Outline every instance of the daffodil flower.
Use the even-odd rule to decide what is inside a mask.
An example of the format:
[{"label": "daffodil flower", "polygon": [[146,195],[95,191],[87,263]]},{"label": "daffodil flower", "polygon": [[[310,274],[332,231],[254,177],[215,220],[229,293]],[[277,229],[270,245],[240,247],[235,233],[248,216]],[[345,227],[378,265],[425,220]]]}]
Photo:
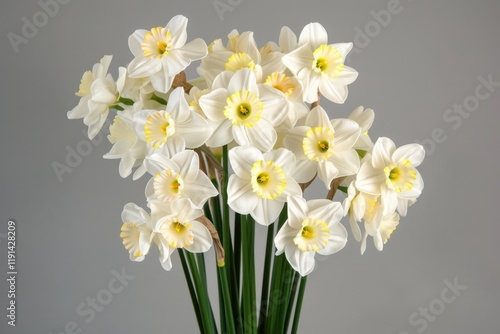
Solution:
[{"label": "daffodil flower", "polygon": [[294,178],[301,183],[306,183],[313,179],[316,174],[324,183],[329,190],[331,183],[334,178],[355,174],[359,169],[360,163],[358,153],[352,148],[360,136],[361,130],[356,122],[346,119],[338,119],[330,120],[323,107],[317,106],[310,112],[305,121],[305,125],[296,127],[289,131],[284,140],[284,145],[296,155],[297,159],[297,166],[294,172]]},{"label": "daffodil flower", "polygon": [[263,154],[257,149],[253,147],[245,147],[240,146],[234,148],[229,151],[229,158],[235,174],[230,176],[228,184],[228,205],[235,211],[241,214],[250,214],[254,218],[256,222],[262,225],[270,225],[277,219],[285,203],[288,195],[301,195],[302,191],[300,187],[291,175],[295,165],[295,158],[291,151],[282,148],[268,152]]},{"label": "daffodil flower", "polygon": [[151,201],[161,201],[168,202],[182,198],[189,198],[196,207],[202,207],[209,198],[219,194],[210,180],[200,169],[198,156],[193,150],[186,150],[176,154],[169,159],[163,154],[156,153],[148,157],[145,162],[146,170],[153,176],[148,183],[146,187],[146,197]]},{"label": "daffodil flower", "polygon": [[352,43],[344,43],[328,44],[328,39],[327,32],[321,24],[317,23],[309,23],[302,31],[299,38],[298,48],[286,55],[282,59],[283,63],[288,67],[293,74],[297,76],[303,85],[305,102],[312,103],[316,101],[318,91],[332,102],[342,104],[346,100],[348,93],[347,85],[355,81],[358,75],[357,71],[349,67],[344,65],[345,58],[352,48]]},{"label": "daffodil flower", "polygon": [[343,249],[347,242],[347,231],[339,222],[343,215],[343,210],[340,203],[321,199],[317,200],[307,201],[301,197],[297,196],[290,196],[288,200],[288,219],[279,231],[275,238],[274,242],[277,249],[276,256],[285,253],[287,259],[290,264],[301,276],[305,276],[311,273],[315,266],[315,257],[316,253],[323,255],[331,255]]},{"label": "daffodil flower", "polygon": [[186,44],[187,36],[186,30],[188,19],[181,15],[177,15],[169,21],[165,27],[158,27],[154,28],[149,31],[143,30],[136,30],[129,38],[129,47],[135,57],[129,65],[128,69],[130,77],[135,78],[149,78],[152,84],[157,91],[165,93],[171,88],[174,77],[190,65],[192,61],[198,60],[206,56],[208,51],[206,44],[202,39],[198,38]]},{"label": "daffodil flower", "polygon": [[414,203],[421,193],[423,189],[424,185],[421,175],[416,169],[421,163],[425,155],[425,150],[420,144],[410,144],[397,148],[391,139],[384,137],[380,137],[376,142],[373,149],[371,159],[366,160],[362,165],[357,176],[356,183],[356,187],[361,191],[368,194],[377,195],[381,195],[382,203],[384,207],[384,216],[390,215],[397,209],[401,215],[406,215],[408,205]]},{"label": "daffodil flower", "polygon": [[124,246],[130,255],[130,260],[139,262],[144,260],[145,255],[148,255],[153,237],[153,219],[143,209],[132,203],[128,203],[124,207],[121,217],[123,222],[120,235]]}]

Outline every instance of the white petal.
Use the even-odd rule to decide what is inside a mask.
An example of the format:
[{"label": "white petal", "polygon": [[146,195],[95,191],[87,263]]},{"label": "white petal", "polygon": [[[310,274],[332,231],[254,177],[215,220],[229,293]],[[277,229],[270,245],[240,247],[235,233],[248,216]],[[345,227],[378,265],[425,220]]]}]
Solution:
[{"label": "white petal", "polygon": [[255,162],[263,160],[263,156],[261,152],[257,149],[249,146],[245,147],[239,146],[234,148],[229,151],[229,159],[233,170],[235,174],[241,178],[250,179],[250,172]]},{"label": "white petal", "polygon": [[311,251],[312,252],[303,252],[298,249],[293,243],[289,243],[286,247],[285,250],[286,257],[292,268],[298,272],[302,276],[306,276],[312,272],[315,266],[315,259],[314,261],[315,252]]},{"label": "white petal", "polygon": [[384,206],[383,216],[386,216],[392,214],[397,209],[398,201],[398,197],[396,192],[390,189],[386,186],[382,186],[381,189],[381,197],[383,208]]},{"label": "white petal", "polygon": [[369,194],[376,195],[380,195],[380,189],[381,185],[385,185],[386,178],[382,170],[373,168],[371,161],[366,161],[362,164],[357,176],[356,183],[356,187],[361,191]]},{"label": "white petal", "polygon": [[295,157],[292,152],[288,150],[283,148],[280,148],[263,154],[264,160],[269,160],[274,162],[278,166],[282,168],[286,175],[290,175],[294,171],[295,167]]},{"label": "white petal", "polygon": [[307,214],[309,210],[306,200],[300,196],[289,196],[287,200],[288,205],[287,209],[288,217],[288,223],[292,227],[296,229],[300,229],[303,221],[307,218]]},{"label": "white petal", "polygon": [[338,43],[330,44],[330,46],[331,46],[338,50],[342,55],[344,59],[351,50],[353,47],[353,43],[349,42],[350,43]]},{"label": "white petal", "polygon": [[213,240],[209,231],[204,225],[197,221],[193,221],[189,223],[192,225],[193,239],[193,244],[184,248],[193,253],[202,253],[208,251],[211,247],[213,243]]},{"label": "white petal", "polygon": [[208,94],[202,96],[199,100],[200,107],[207,116],[211,121],[220,122],[226,119],[224,113],[224,109],[226,105],[226,100],[228,96],[227,90],[223,88],[219,88],[214,90]]},{"label": "white petal", "polygon": [[283,57],[282,60],[286,67],[296,76],[299,72],[299,71],[305,68],[309,69],[312,67],[312,63],[314,59],[313,53],[309,45],[306,44],[296,49]]},{"label": "white petal", "polygon": [[255,147],[264,152],[271,150],[276,142],[277,138],[276,132],[270,123],[266,119],[261,119],[258,124],[252,127],[240,126],[233,126],[232,131],[235,140],[238,144],[242,145],[251,145]]},{"label": "white petal", "polygon": [[119,173],[122,178],[124,178],[128,177],[131,173],[133,168],[136,161],[130,154],[126,154],[128,153],[124,154],[120,161],[119,166]]},{"label": "white petal", "polygon": [[317,163],[306,158],[306,159],[299,160],[297,161],[295,171],[293,172],[293,176],[296,181],[300,183],[306,183],[312,180],[315,176],[317,172]]},{"label": "white petal", "polygon": [[295,154],[298,160],[307,159],[303,151],[303,141],[305,137],[307,132],[311,128],[306,126],[299,126],[290,130],[283,140],[284,146]]},{"label": "white petal", "polygon": [[340,86],[346,86],[352,83],[356,80],[358,76],[358,72],[352,68],[348,67],[349,66],[344,66],[342,70],[339,74],[334,80],[335,81],[335,85]]},{"label": "white petal", "polygon": [[199,172],[199,159],[197,153],[191,150],[187,150],[177,154],[171,159],[174,164],[178,166],[179,170],[176,170],[182,177],[184,179],[188,182],[190,182],[196,178]]},{"label": "white petal", "polygon": [[176,124],[176,134],[183,137],[187,148],[196,148],[202,146],[212,134],[213,130],[209,124],[203,117],[196,113],[190,111],[190,115],[185,123]]},{"label": "white petal", "polygon": [[330,227],[330,234],[329,241],[326,247],[318,252],[318,254],[323,255],[330,255],[335,253],[343,249],[347,242],[347,232],[344,226],[340,224],[336,224]]},{"label": "white petal", "polygon": [[361,133],[361,129],[358,124],[354,121],[349,119],[335,119],[331,121],[335,133],[334,142],[334,150],[350,150],[354,145],[358,139]]},{"label": "white petal", "polygon": [[154,89],[162,93],[167,93],[170,88],[171,88],[173,80],[175,75],[171,75],[168,70],[167,67],[163,66],[160,71],[154,74],[149,77],[152,85],[153,85]]},{"label": "white petal", "polygon": [[[316,106],[318,107],[313,108],[307,116],[305,124],[310,127],[315,127],[332,128],[332,125],[327,113],[326,112],[321,106]],[[335,136],[337,135],[335,132]]]},{"label": "white petal", "polygon": [[281,30],[279,38],[279,45],[284,52],[289,52],[297,48],[298,44],[297,41],[297,37],[293,31],[288,27],[284,25]]},{"label": "white petal", "polygon": [[235,73],[231,79],[228,88],[229,93],[232,94],[241,91],[246,90],[254,92],[258,94],[258,87],[256,82],[256,78],[252,70],[247,68],[243,68]]},{"label": "white petal", "polygon": [[144,54],[142,48],[141,49],[141,44],[144,40],[145,34],[146,36],[147,31],[143,29],[138,29],[140,30],[136,30],[133,34],[129,36],[128,43],[130,49],[133,54],[136,58],[142,58]]},{"label": "white petal", "polygon": [[204,40],[200,38],[197,38],[186,44],[180,49],[175,51],[176,54],[179,51],[179,54],[190,63],[193,61],[198,60],[204,57],[208,54],[208,49],[206,44]]},{"label": "white petal", "polygon": [[228,184],[228,204],[234,211],[244,215],[244,214],[248,214],[254,210],[258,203],[258,197],[253,192],[250,180],[246,180],[239,177],[234,174],[230,176]]},{"label": "white petal", "polygon": [[258,203],[254,209],[250,214],[254,218],[256,222],[262,225],[268,226],[277,220],[284,206],[284,202],[276,200],[271,200],[263,199],[257,196]]},{"label": "white petal", "polygon": [[308,68],[303,68],[297,75],[303,87],[303,97],[305,102],[310,103],[315,103],[318,99],[318,89],[320,89],[321,78],[321,74],[312,71]]},{"label": "white petal", "polygon": [[394,143],[391,139],[384,137],[380,137],[376,142],[373,149],[372,154],[372,159],[373,167],[379,169],[383,169],[392,162],[392,156],[397,148]]},{"label": "white petal", "polygon": [[124,206],[121,217],[123,223],[133,223],[137,226],[146,225],[150,225],[150,216],[140,207],[133,203],[129,203]]},{"label": "white petal", "polygon": [[135,58],[130,63],[128,66],[128,70],[130,78],[140,78],[147,77],[151,76],[160,71],[162,67],[162,63],[159,59]]},{"label": "white petal", "polygon": [[[293,238],[297,235],[298,231],[297,229],[293,228],[287,223],[285,223],[278,232],[274,240],[274,243],[277,249],[275,255],[281,255],[284,251],[288,243],[293,243]],[[268,227],[271,228],[273,227]]]},{"label": "white petal", "polygon": [[209,198],[213,197],[218,195],[218,192],[208,177],[204,173],[200,171],[194,180],[189,180],[189,183],[186,183],[183,192],[190,198],[194,205],[198,207],[202,207]]},{"label": "white petal", "polygon": [[206,141],[207,146],[212,147],[220,147],[228,144],[232,142],[234,138],[232,130],[233,127],[231,121],[227,119],[219,123],[212,123],[213,132],[210,138]]},{"label": "white petal", "polygon": [[319,23],[315,22],[309,24],[304,27],[299,37],[299,45],[306,44],[304,43],[309,43],[312,49],[314,50],[318,48],[322,45],[326,45],[328,42],[328,37],[326,29]]},{"label": "white petal", "polygon": [[336,178],[339,174],[339,171],[332,161],[319,161],[317,164],[318,177],[324,182],[327,189],[331,189],[331,183],[335,177]]},{"label": "white petal", "polygon": [[333,202],[329,200],[325,199],[317,199],[306,202],[309,210],[309,212],[307,216],[315,219],[319,219],[325,222],[329,225],[333,225],[338,223],[343,217],[343,208],[339,202]]},{"label": "white petal", "polygon": [[408,159],[414,167],[419,166],[423,160],[425,156],[425,150],[422,145],[416,144],[409,144],[400,147],[396,149],[392,156],[392,161],[397,162]]},{"label": "white petal", "polygon": [[335,79],[322,79],[319,84],[319,89],[321,93],[329,100],[335,103],[340,104],[344,103],[348,96],[348,89],[346,85],[337,85]]},{"label": "white petal", "polygon": [[351,149],[343,152],[338,153],[334,151],[334,152],[330,158],[330,160],[337,169],[339,174],[335,177],[340,177],[352,175],[356,174],[360,168],[360,163],[359,156],[355,150]]},{"label": "white petal", "polygon": [[170,20],[167,24],[165,28],[169,30],[172,36],[172,42],[174,48],[178,48],[184,45],[186,41],[187,37],[187,33],[186,31],[188,22],[187,18],[181,15],[177,15]]}]

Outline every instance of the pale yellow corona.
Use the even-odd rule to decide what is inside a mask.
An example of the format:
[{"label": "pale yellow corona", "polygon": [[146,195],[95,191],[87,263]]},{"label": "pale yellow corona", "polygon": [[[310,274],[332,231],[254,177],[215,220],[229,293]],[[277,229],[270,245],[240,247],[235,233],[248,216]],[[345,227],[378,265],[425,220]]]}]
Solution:
[{"label": "pale yellow corona", "polygon": [[162,27],[156,27],[147,32],[141,45],[143,51],[144,57],[149,58],[147,59],[157,58],[159,59],[163,57],[163,55],[168,55],[172,47],[172,37],[169,29]]},{"label": "pale yellow corona", "polygon": [[94,77],[91,71],[87,71],[83,74],[79,87],[79,91],[75,93],[77,96],[82,97],[91,94],[91,86],[94,81]]},{"label": "pale yellow corona", "polygon": [[171,220],[173,221],[168,221],[163,224],[160,232],[166,240],[169,246],[175,248],[183,248],[191,246],[193,243],[193,238],[192,225],[184,222],[180,222],[176,220]]},{"label": "pale yellow corona", "polygon": [[122,224],[120,236],[122,238],[122,242],[124,246],[134,257],[138,257],[142,256],[140,249],[139,243],[140,235],[140,229],[132,222]]},{"label": "pale yellow corona", "polygon": [[324,161],[331,157],[333,153],[333,146],[334,134],[331,128],[325,127],[315,127],[308,130],[305,137],[304,136],[302,144],[303,148],[303,151],[307,158],[312,161]]},{"label": "pale yellow corona", "polygon": [[261,160],[256,162],[255,162],[251,170],[251,183],[253,191],[261,198],[272,200],[280,196],[283,192],[287,184],[286,176],[282,168],[278,166],[272,161],[267,161]]},{"label": "pale yellow corona", "polygon": [[292,79],[285,74],[277,72],[275,72],[270,75],[266,78],[265,84],[269,85],[274,88],[279,90],[288,96],[292,94],[295,87],[292,82]]},{"label": "pale yellow corona", "polygon": [[182,197],[182,191],[184,187],[184,182],[179,174],[170,170],[164,170],[154,176],[153,183],[153,187],[155,195],[162,201],[171,201]]},{"label": "pale yellow corona", "polygon": [[169,137],[175,134],[175,124],[169,113],[165,111],[159,111],[151,115],[146,119],[146,123],[144,127],[146,142],[150,143],[155,149],[163,146],[167,141]]},{"label": "pale yellow corona", "polygon": [[313,52],[314,59],[312,63],[312,70],[315,72],[320,73],[327,77],[334,78],[338,77],[344,68],[344,64],[342,54],[335,48],[331,46],[327,45],[322,45]]},{"label": "pale yellow corona", "polygon": [[225,117],[231,121],[233,125],[240,126],[253,127],[260,121],[263,108],[263,105],[258,96],[254,92],[246,90],[235,92],[225,100],[227,104],[224,110]]},{"label": "pale yellow corona", "polygon": [[417,173],[410,160],[406,159],[398,163],[392,163],[384,168],[384,173],[386,177],[386,185],[391,189],[399,193],[405,190],[408,191],[412,189],[415,181],[417,177]]},{"label": "pale yellow corona", "polygon": [[229,71],[235,72],[239,70],[244,68],[248,68],[252,70],[255,68],[255,63],[251,57],[248,54],[244,53],[235,53],[228,59],[225,65],[225,69]]},{"label": "pale yellow corona", "polygon": [[304,252],[312,251],[316,252],[321,250],[325,248],[329,241],[330,235],[330,231],[327,223],[319,219],[307,218],[302,222],[302,227],[296,236],[293,240],[298,249]]}]

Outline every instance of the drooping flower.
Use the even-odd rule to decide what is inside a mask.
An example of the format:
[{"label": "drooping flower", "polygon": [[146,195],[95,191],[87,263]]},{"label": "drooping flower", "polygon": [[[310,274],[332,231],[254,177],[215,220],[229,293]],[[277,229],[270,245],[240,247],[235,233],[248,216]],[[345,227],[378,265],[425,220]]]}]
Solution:
[{"label": "drooping flower", "polygon": [[357,123],[351,120],[345,119],[338,119],[330,120],[323,107],[317,106],[310,112],[305,121],[305,125],[296,127],[289,131],[284,140],[284,145],[296,155],[297,159],[297,166],[293,176],[299,183],[306,183],[313,179],[316,174],[324,183],[329,190],[331,183],[334,178],[355,174],[359,169],[359,157],[353,146],[357,141],[361,131]]},{"label": "drooping flower", "polygon": [[234,140],[240,145],[244,146],[249,145],[256,147],[262,151],[269,151],[275,143],[277,136],[274,127],[282,123],[287,116],[286,101],[284,94],[264,84],[257,84],[255,76],[250,69],[242,69],[235,73],[224,72],[215,79],[211,93],[202,96],[199,100],[199,104],[214,129],[212,136],[207,140],[207,146],[216,147],[228,144]]},{"label": "drooping flower", "polygon": [[305,276],[312,272],[315,266],[315,257],[316,253],[323,255],[331,255],[343,249],[347,241],[347,231],[339,222],[343,215],[343,210],[340,203],[320,199],[306,202],[306,200],[298,196],[290,196],[288,200],[288,219],[277,234],[274,242],[277,248],[276,255],[280,255],[284,252],[289,263],[301,276]]},{"label": "drooping flower", "polygon": [[149,214],[146,213],[143,209],[132,203],[128,203],[124,207],[122,214],[122,224],[120,236],[122,238],[123,244],[130,255],[130,260],[139,262],[144,260],[144,256],[148,254],[153,236],[153,221]]},{"label": "drooping flower", "polygon": [[170,202],[177,199],[183,198],[187,198],[191,200],[195,206],[201,208],[209,198],[218,195],[218,192],[213,185],[210,180],[200,169],[198,156],[193,150],[187,150],[176,154],[169,159],[165,155],[156,153],[148,157],[145,162],[146,169],[153,176],[148,183],[146,187],[146,195],[149,201],[159,201]]},{"label": "drooping flower", "polygon": [[102,156],[106,159],[120,159],[119,170],[120,176],[124,178],[130,175],[133,168],[141,165],[148,152],[146,143],[138,139],[133,127],[133,120],[134,110],[127,109],[117,114],[109,128],[110,132],[108,139],[113,145],[109,153]]},{"label": "drooping flower", "polygon": [[203,211],[195,206],[189,199],[184,198],[178,199],[168,203],[162,202],[155,202],[151,203],[152,212],[160,218],[155,222],[154,229],[154,241],[158,247],[160,255],[160,261],[164,269],[169,270],[172,268],[171,255],[176,249],[182,248],[193,253],[199,253],[208,251],[214,242],[208,229],[201,223],[195,220],[203,215]]},{"label": "drooping flower", "polygon": [[116,104],[120,96],[117,91],[116,84],[111,75],[107,73],[113,56],[104,56],[99,63],[94,65],[92,71],[85,72],[81,80],[79,91],[75,94],[81,98],[77,106],[67,113],[68,119],[78,119],[83,118],[84,124],[88,126],[88,135],[91,140],[99,133],[107,118],[110,106]]},{"label": "drooping flower", "polygon": [[279,215],[286,201],[288,195],[301,195],[302,191],[300,187],[291,175],[295,165],[295,158],[292,152],[285,149],[277,149],[263,154],[256,147],[234,147],[229,152],[229,157],[234,174],[230,176],[228,184],[228,205],[235,211],[241,214],[250,214],[254,218],[256,222],[262,225],[269,225],[275,221]]},{"label": "drooping flower", "polygon": [[206,140],[211,136],[212,129],[206,120],[198,114],[190,110],[189,106],[185,98],[183,89],[179,86],[171,93],[165,110],[144,110],[137,112],[134,116],[134,122],[135,130],[139,138],[144,141],[153,149],[158,149],[172,142],[176,138],[180,137],[184,141],[187,148],[196,148],[204,144]]},{"label": "drooping flower", "polygon": [[303,86],[304,92],[304,98],[306,102],[313,103],[318,99],[317,95],[319,90],[321,94],[331,101],[339,104],[344,103],[348,94],[348,90],[347,86],[356,80],[358,73],[353,69],[344,65],[345,58],[352,48],[352,43],[344,43],[328,44],[328,39],[327,32],[321,24],[317,23],[309,23],[302,31],[299,38],[299,47],[282,58],[283,62],[300,80]]},{"label": "drooping flower", "polygon": [[128,67],[130,77],[135,78],[149,78],[155,89],[161,92],[165,93],[171,88],[174,77],[190,65],[192,61],[198,60],[206,56],[208,51],[206,44],[202,39],[198,38],[186,44],[187,34],[186,30],[188,19],[181,15],[177,15],[169,21],[165,27],[158,27],[154,28],[149,31],[143,30],[137,30],[129,37],[129,47],[135,57]]},{"label": "drooping flower", "polygon": [[362,165],[357,176],[356,183],[356,187],[362,192],[374,195],[381,195],[382,203],[384,207],[384,216],[390,215],[397,209],[401,215],[405,215],[408,205],[413,203],[419,196],[423,190],[424,184],[421,175],[416,169],[424,159],[425,153],[424,148],[418,144],[413,144],[405,145],[396,149],[394,142],[387,137],[381,137],[376,142],[373,149],[371,159],[366,160]]}]

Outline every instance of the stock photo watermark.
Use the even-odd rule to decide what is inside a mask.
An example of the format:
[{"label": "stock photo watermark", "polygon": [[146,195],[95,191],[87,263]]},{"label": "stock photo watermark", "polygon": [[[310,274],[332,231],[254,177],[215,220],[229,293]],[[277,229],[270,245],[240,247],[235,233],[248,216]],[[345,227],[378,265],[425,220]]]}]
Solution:
[{"label": "stock photo watermark", "polygon": [[115,296],[123,292],[125,289],[136,277],[126,273],[125,268],[122,268],[120,273],[116,270],[111,270],[112,277],[108,282],[106,287],[98,291],[95,296],[87,297],[86,300],[77,305],[75,312],[80,320],[78,321],[70,321],[66,323],[61,331],[51,332],[48,334],[80,334],[84,330],[82,329],[85,324],[89,324],[95,320],[98,314],[102,312],[106,307],[111,304]]},{"label": "stock photo watermark", "polygon": [[[466,119],[470,118],[471,115],[478,110],[482,102],[490,98],[500,86],[500,81],[494,81],[493,74],[490,74],[485,77],[480,75],[477,79],[478,81],[473,93],[464,98],[461,103],[454,103],[452,107],[444,111],[442,118],[445,123],[453,130],[458,130]],[[417,139],[414,141],[420,144],[425,148],[427,157],[431,155],[435,152],[437,145],[445,143],[448,139],[448,135],[446,130],[440,127],[435,127],[430,133],[428,137],[422,140]]]},{"label": "stock photo watermark", "polygon": [[18,33],[12,32],[7,33],[7,37],[15,53],[19,53],[21,45],[25,45],[29,43],[29,41],[36,37],[40,30],[44,28],[49,23],[50,19],[55,17],[60,12],[60,6],[68,4],[71,0],[39,0],[37,3],[40,9],[28,17],[24,16],[21,19],[22,25]]},{"label": "stock photo watermark", "polygon": [[7,278],[6,280],[8,285],[7,288],[7,297],[8,301],[7,312],[8,325],[15,327],[16,325],[16,316],[17,304],[16,300],[17,288],[17,272],[16,249],[16,222],[10,219],[7,224],[7,234],[5,234],[5,238],[7,241]]},{"label": "stock photo watermark", "polygon": [[212,4],[218,16],[221,21],[224,21],[224,13],[229,12],[233,12],[235,8],[242,4],[244,0],[213,0]]},{"label": "stock photo watermark", "polygon": [[85,138],[78,142],[74,148],[69,145],[65,147],[66,154],[63,162],[55,161],[51,162],[51,166],[60,183],[64,181],[64,175],[71,173],[83,162],[83,158],[89,156],[92,152],[94,148],[102,144],[106,135],[109,134],[109,126],[112,122],[112,120],[107,120],[104,124],[101,130],[92,140],[88,139],[86,130],[81,130]]},{"label": "stock photo watermark", "polygon": [[[452,282],[448,280],[444,280],[445,288],[442,289],[439,297],[432,300],[425,306],[419,308],[409,316],[408,321],[409,325],[419,333],[424,333],[428,328],[430,324],[436,321],[441,314],[443,314],[448,306],[456,301],[468,287],[459,283],[456,277]],[[403,331],[398,334],[411,334],[411,332]]]}]

